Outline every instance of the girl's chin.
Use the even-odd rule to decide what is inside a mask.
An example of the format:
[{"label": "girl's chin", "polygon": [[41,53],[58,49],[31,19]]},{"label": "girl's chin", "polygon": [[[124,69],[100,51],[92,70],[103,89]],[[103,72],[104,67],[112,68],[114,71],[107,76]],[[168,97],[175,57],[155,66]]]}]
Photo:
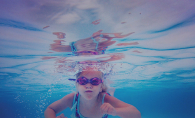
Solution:
[{"label": "girl's chin", "polygon": [[85,98],[88,100],[90,100],[94,98],[93,94],[91,94],[87,93],[86,95],[85,93]]},{"label": "girl's chin", "polygon": [[98,97],[92,93],[85,93],[84,96],[85,99],[90,100],[96,98],[94,97]]}]

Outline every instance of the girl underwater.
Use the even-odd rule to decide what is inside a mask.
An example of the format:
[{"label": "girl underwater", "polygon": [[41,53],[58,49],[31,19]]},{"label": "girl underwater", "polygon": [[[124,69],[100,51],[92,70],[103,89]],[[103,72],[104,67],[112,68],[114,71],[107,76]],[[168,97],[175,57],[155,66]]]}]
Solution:
[{"label": "girl underwater", "polygon": [[44,113],[45,118],[68,118],[63,115],[62,113],[61,115],[56,117],[56,114],[60,112],[68,107],[74,112],[71,116],[73,118],[107,118],[109,114],[110,115],[114,116],[118,116],[122,118],[141,118],[141,114],[140,113],[135,107],[120,100],[114,97],[109,95],[109,93],[107,93],[107,87],[104,81],[104,76],[103,72],[99,71],[89,70],[83,70],[83,71],[76,74],[76,86],[77,92],[75,93],[71,93],[65,96],[61,99],[55,102],[48,106]]}]

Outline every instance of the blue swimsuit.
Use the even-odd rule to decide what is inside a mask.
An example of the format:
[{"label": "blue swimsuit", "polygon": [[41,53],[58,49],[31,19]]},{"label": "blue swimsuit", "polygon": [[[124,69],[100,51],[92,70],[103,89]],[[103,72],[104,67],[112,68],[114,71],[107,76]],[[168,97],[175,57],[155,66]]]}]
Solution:
[{"label": "blue swimsuit", "polygon": [[[80,99],[79,101],[80,97],[79,93],[78,93],[74,95],[73,106],[71,109],[71,110],[75,109],[75,115],[74,113],[70,116],[73,118],[87,118],[83,116],[79,111],[79,103]],[[102,99],[102,105],[104,103],[104,99],[106,94],[109,95],[111,94],[107,93],[105,94],[104,95]],[[106,114],[101,118],[107,118],[108,116],[108,114]]]}]

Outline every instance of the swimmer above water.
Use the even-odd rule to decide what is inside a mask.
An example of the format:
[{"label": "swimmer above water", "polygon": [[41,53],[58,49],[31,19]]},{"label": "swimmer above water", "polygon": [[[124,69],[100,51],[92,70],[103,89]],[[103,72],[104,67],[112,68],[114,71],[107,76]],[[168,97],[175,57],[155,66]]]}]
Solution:
[{"label": "swimmer above water", "polygon": [[48,106],[44,113],[45,118],[68,118],[63,114],[56,116],[56,114],[69,107],[73,113],[72,113],[71,117],[74,118],[109,118],[109,115],[116,116],[118,116],[122,118],[141,118],[141,114],[140,113],[135,107],[120,100],[112,96],[108,93],[107,92],[107,87],[104,81],[103,73],[100,71],[88,70],[84,71],[83,69],[83,71],[76,74],[76,89],[77,89],[76,93],[71,93],[65,96],[61,99],[55,102]]}]

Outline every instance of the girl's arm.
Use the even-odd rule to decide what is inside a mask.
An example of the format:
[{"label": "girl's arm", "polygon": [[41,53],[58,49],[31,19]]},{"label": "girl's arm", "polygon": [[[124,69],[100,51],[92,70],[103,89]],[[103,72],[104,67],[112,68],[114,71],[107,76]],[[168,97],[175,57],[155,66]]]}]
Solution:
[{"label": "girl's arm", "polygon": [[71,108],[72,106],[73,101],[74,97],[74,94],[76,93],[73,93],[69,94],[65,96],[61,99],[55,102],[48,106],[44,113],[45,118],[56,118],[56,114],[65,109],[68,107]]},{"label": "girl's arm", "polygon": [[[115,111],[115,112],[114,114],[120,117],[125,118],[141,118],[141,115],[139,111],[133,106],[122,101],[121,101],[118,99],[112,96],[106,95],[105,98],[105,103],[108,103],[112,106],[110,107],[114,107]],[[107,106],[109,106],[108,104]]]},{"label": "girl's arm", "polygon": [[141,114],[140,113],[134,106],[131,105],[128,107],[116,108],[116,115],[121,117],[124,118],[141,118]]}]

